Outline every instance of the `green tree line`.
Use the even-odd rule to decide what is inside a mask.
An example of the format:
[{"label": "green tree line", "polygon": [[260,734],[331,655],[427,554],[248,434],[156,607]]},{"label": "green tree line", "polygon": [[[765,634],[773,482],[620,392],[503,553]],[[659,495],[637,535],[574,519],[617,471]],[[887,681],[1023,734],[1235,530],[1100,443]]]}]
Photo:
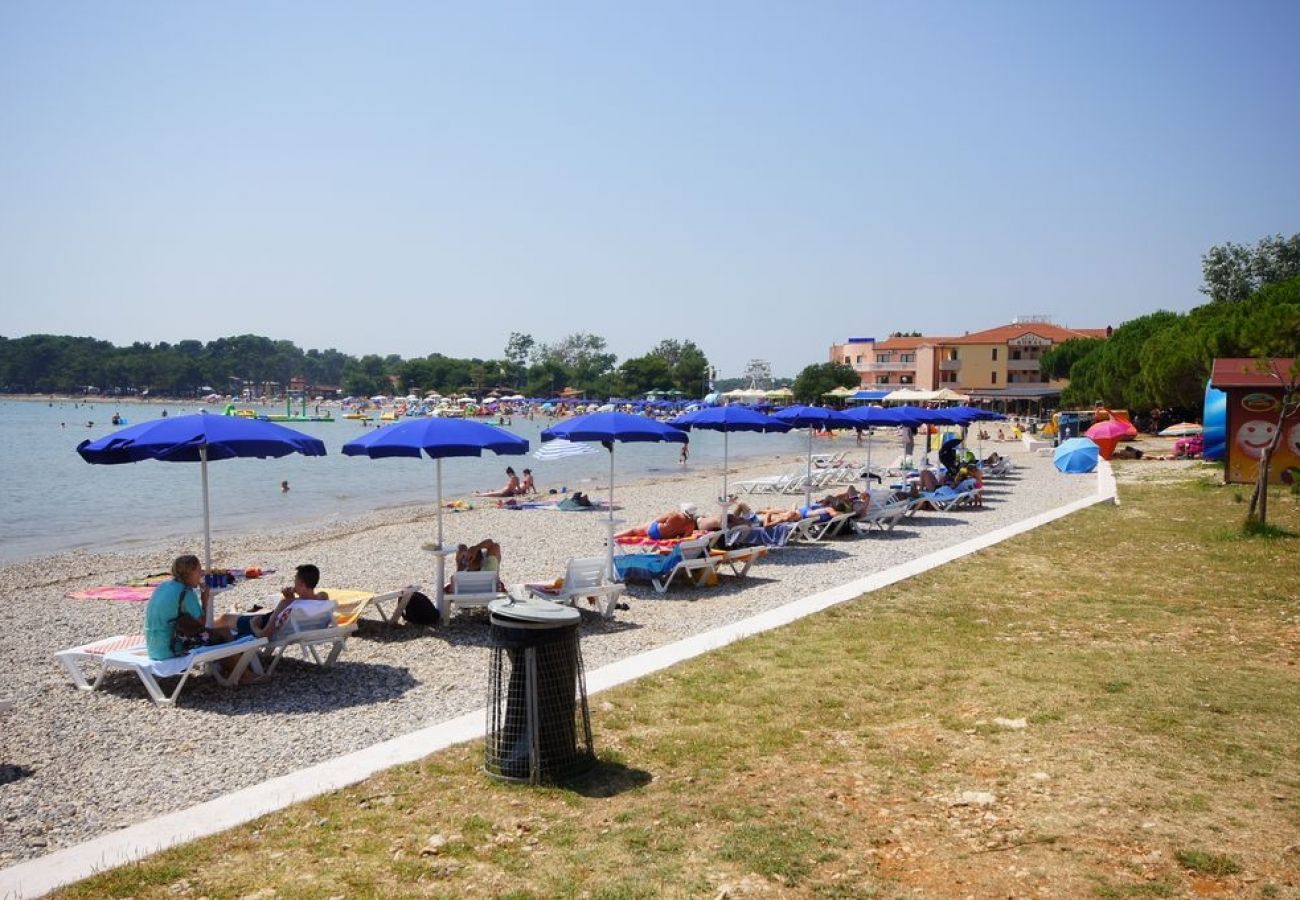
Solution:
[{"label": "green tree line", "polygon": [[137,343],[120,347],[96,338],[59,335],[0,336],[0,391],[8,393],[96,393],[195,396],[211,390],[231,394],[247,383],[258,386],[274,384],[284,391],[292,379],[301,378],[312,388],[335,387],[350,395],[401,392],[480,393],[499,387],[535,396],[550,396],[570,387],[594,397],[633,396],[653,390],[676,390],[695,398],[707,391],[711,368],[704,353],[691,341],[664,340],[644,355],[619,363],[600,336],[578,333],[550,345],[537,342],[528,334],[512,333],[500,359],[457,358],[434,352],[419,358],[371,354],[356,357],[336,350],[301,349],[292,342],[250,334],[200,341]]},{"label": "green tree line", "polygon": [[1213,247],[1203,258],[1204,293],[1212,300],[1184,314],[1161,310],[1129,321],[1116,329],[1108,340],[1068,340],[1045,354],[1040,365],[1050,377],[1071,380],[1061,399],[1066,406],[1089,406],[1098,402],[1111,407],[1143,411],[1157,407],[1191,412],[1200,410],[1214,357],[1294,357],[1300,354],[1300,234],[1285,239],[1280,235],[1263,239],[1253,248],[1230,244]]}]

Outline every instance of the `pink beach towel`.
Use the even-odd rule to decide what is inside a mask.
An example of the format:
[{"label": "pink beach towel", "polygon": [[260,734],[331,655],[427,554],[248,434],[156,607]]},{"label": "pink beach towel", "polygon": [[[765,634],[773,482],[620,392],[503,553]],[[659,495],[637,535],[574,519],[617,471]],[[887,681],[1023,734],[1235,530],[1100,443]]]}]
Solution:
[{"label": "pink beach towel", "polygon": [[77,600],[108,600],[124,602],[148,602],[156,586],[104,585],[65,593],[66,598]]}]

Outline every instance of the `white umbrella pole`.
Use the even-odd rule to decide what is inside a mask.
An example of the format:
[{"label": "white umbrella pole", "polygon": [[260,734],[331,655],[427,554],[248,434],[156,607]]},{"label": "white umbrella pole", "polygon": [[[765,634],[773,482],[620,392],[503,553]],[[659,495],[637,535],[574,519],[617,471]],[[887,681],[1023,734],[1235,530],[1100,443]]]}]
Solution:
[{"label": "white umbrella pole", "polygon": [[437,545],[435,565],[436,582],[435,589],[435,604],[439,613],[439,623],[447,624],[449,611],[444,593],[445,577],[445,559],[443,551],[442,470],[442,460],[440,456],[436,461],[436,484],[437,498],[436,521],[436,541]]},{"label": "white umbrella pole", "polygon": [[813,434],[814,428],[810,425],[808,429],[808,448],[806,468],[805,491],[805,507],[811,506],[811,462],[813,443]]},{"label": "white umbrella pole", "polygon": [[618,580],[613,558],[614,554],[614,538],[615,530],[614,507],[614,443],[611,439],[609,443],[610,469],[610,476],[608,502],[609,506],[607,525],[607,576],[610,581]]},{"label": "white umbrella pole", "polygon": [[[205,573],[210,572],[212,561],[211,550],[209,489],[207,465],[208,461],[206,446],[200,446],[199,451],[201,466],[201,471],[204,523]],[[205,613],[205,624],[210,627],[214,624],[214,604],[210,601]]]},{"label": "white umbrella pole", "polygon": [[870,476],[871,472],[872,446],[872,430],[870,426],[867,429],[867,464],[866,468],[867,474],[867,483],[868,493],[870,492],[871,482]]},{"label": "white umbrella pole", "polygon": [[724,533],[727,528],[727,514],[729,507],[729,496],[727,487],[728,483],[728,443],[729,437],[728,432],[724,430],[724,456],[723,479],[723,488],[721,500],[722,511],[721,521]]}]

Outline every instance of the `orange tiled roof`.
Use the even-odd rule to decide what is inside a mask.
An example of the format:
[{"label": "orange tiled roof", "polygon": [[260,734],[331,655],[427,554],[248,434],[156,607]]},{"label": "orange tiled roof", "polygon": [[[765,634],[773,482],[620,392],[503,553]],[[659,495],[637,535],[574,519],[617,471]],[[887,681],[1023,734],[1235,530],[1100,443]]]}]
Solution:
[{"label": "orange tiled roof", "polygon": [[1054,343],[1061,343],[1069,339],[1082,338],[1105,337],[1105,329],[1072,329],[1048,323],[1026,323],[1001,326],[948,339],[942,342],[949,344],[1003,344],[1027,334],[1034,334],[1050,340]]},{"label": "orange tiled roof", "polygon": [[934,345],[947,342],[949,338],[921,336],[923,337],[892,337],[874,344],[876,350],[909,350],[928,345]]}]

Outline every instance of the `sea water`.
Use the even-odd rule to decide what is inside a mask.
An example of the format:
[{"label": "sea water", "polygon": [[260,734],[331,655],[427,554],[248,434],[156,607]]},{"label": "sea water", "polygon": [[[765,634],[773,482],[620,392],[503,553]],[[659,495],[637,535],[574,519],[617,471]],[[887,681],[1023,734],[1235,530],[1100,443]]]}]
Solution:
[{"label": "sea water", "polygon": [[[200,464],[151,461],[119,465],[91,465],[74,452],[80,441],[97,439],[119,429],[110,423],[115,412],[133,425],[168,414],[220,413],[220,407],[165,403],[116,405],[110,402],[0,400],[0,563],[78,549],[127,550],[165,539],[201,539],[203,522]],[[288,456],[278,459],[229,459],[208,464],[212,532],[215,539],[225,534],[344,519],[377,510],[412,504],[433,504],[436,498],[435,465],[432,459],[349,457],[341,453],[342,444],[368,432],[360,421],[341,419],[328,423],[285,423],[324,441],[328,454],[323,457]],[[505,428],[531,442],[528,455],[447,458],[443,462],[443,501],[464,498],[475,504],[495,503],[495,499],[469,497],[474,490],[495,490],[505,484],[505,467],[532,468],[539,491],[582,492],[603,499],[609,487],[609,454],[596,444],[596,452],[554,460],[533,459],[541,431],[558,420],[515,416]],[[690,431],[689,462],[680,465],[680,443],[618,443],[614,452],[616,504],[618,481],[721,465],[724,437],[715,431]],[[732,433],[727,439],[731,462],[759,457],[769,463],[779,456],[793,465],[808,453],[806,431],[781,434]],[[853,448],[852,436],[816,441],[816,453]],[[289,481],[290,491],[281,492],[281,481]],[[708,497],[683,497],[704,504]]]}]

